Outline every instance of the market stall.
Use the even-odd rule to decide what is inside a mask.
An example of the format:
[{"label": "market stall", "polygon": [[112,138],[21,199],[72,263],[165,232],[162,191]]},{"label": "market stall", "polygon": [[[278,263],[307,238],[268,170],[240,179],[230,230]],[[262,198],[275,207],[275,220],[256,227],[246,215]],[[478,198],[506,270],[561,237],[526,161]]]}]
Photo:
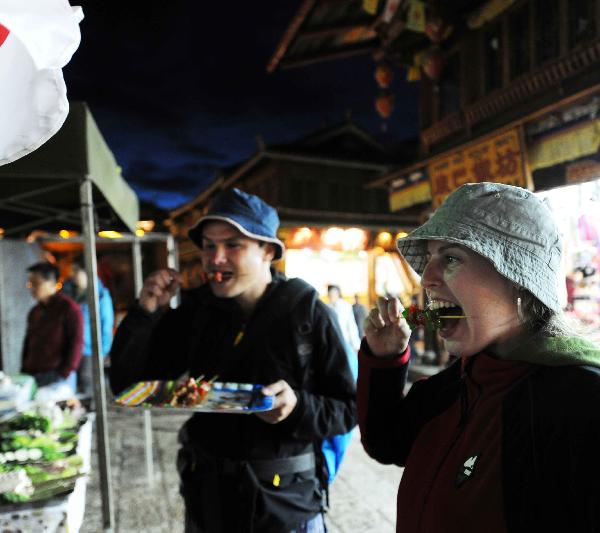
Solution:
[{"label": "market stall", "polygon": [[25,237],[34,229],[58,230],[65,225],[80,228],[84,246],[85,266],[90,282],[88,286],[95,380],[95,395],[97,410],[97,434],[104,528],[110,530],[114,523],[106,416],[106,405],[102,358],[100,351],[98,308],[98,290],[95,274],[97,270],[95,249],[96,233],[99,229],[126,228],[134,232],[139,212],[137,197],[120,175],[120,169],[97,127],[88,107],[82,103],[73,103],[64,125],[57,134],[37,150],[13,163],[0,167],[0,233],[5,237]]},{"label": "market stall", "polygon": [[600,327],[600,219],[598,208],[600,200],[600,178],[593,181],[571,185],[537,193],[548,202],[561,229],[564,249],[563,264],[565,279],[563,290],[565,307],[568,313],[595,330]]},{"label": "market stall", "polygon": [[326,294],[328,285],[334,284],[339,286],[344,297],[353,302],[356,294],[364,305],[372,305],[378,296],[399,296],[405,305],[409,305],[411,297],[419,292],[419,278],[398,253],[395,246],[396,239],[406,233],[400,232],[392,233],[386,230],[375,231],[354,227],[328,227],[324,228],[308,227],[282,228],[280,235],[286,246],[286,257],[279,265],[288,277],[299,277],[304,279],[315,287],[322,296]]},{"label": "market stall", "polygon": [[92,423],[91,415],[52,403],[44,403],[4,420],[0,425],[0,528],[4,531],[25,531],[29,533],[78,531],[83,522],[86,490],[86,477],[90,470]]}]

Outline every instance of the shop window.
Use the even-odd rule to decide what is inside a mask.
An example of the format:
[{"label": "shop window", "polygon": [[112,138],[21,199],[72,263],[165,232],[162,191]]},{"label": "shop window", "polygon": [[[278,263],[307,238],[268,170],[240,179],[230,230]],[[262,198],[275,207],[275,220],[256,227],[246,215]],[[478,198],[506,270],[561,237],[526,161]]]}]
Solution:
[{"label": "shop window", "polygon": [[502,65],[502,50],[501,25],[497,23],[484,32],[484,39],[485,77],[484,82],[485,94],[502,87],[502,74],[503,70]]},{"label": "shop window", "polygon": [[290,204],[300,208],[304,207],[304,201],[303,180],[296,178],[291,180],[291,198]]},{"label": "shop window", "polygon": [[560,33],[559,14],[559,0],[536,0],[535,5],[536,36],[535,43],[536,56],[538,65],[555,58],[559,55],[560,44],[559,31]]},{"label": "shop window", "polygon": [[529,44],[530,32],[530,20],[529,5],[525,5],[519,9],[512,12],[509,18],[510,52],[510,76],[512,80],[528,72],[530,68],[530,48]]},{"label": "shop window", "polygon": [[335,182],[329,183],[329,204],[332,210],[339,211],[340,201],[339,189],[339,184]]},{"label": "shop window", "polygon": [[388,195],[383,193],[383,191],[375,190],[374,193],[376,195],[376,199],[377,207],[376,212],[380,213],[389,211],[389,199]]},{"label": "shop window", "polygon": [[272,198],[271,197],[271,188],[269,185],[269,181],[265,180],[263,180],[260,185],[259,188],[259,196],[269,203],[274,203]]},{"label": "shop window", "polygon": [[477,74],[481,69],[480,65],[481,59],[479,53],[479,44],[475,33],[470,33],[465,36],[465,43],[462,52],[462,58],[463,64],[468,67],[464,69],[463,92],[462,97],[464,102],[468,104],[475,101],[480,97],[481,89],[479,76]]},{"label": "shop window", "polygon": [[446,116],[459,111],[461,102],[460,97],[460,53],[456,52],[446,57],[440,88],[439,96],[440,100],[440,119]]},{"label": "shop window", "polygon": [[360,212],[362,208],[362,204],[365,191],[364,192],[363,187],[354,185],[352,189],[353,189],[353,193],[354,199],[352,209],[351,211]]},{"label": "shop window", "polygon": [[314,183],[315,199],[315,205],[318,210],[325,210],[328,208],[326,183],[319,181],[319,177]]},{"label": "shop window", "polygon": [[352,207],[351,191],[350,186],[344,182],[339,189],[339,206],[342,211],[351,211]]},{"label": "shop window", "polygon": [[596,2],[588,0],[569,0],[568,5],[568,30],[569,48],[573,48],[580,44],[589,41],[594,37],[596,32],[595,19]]},{"label": "shop window", "polygon": [[420,124],[420,128],[423,129],[427,128],[433,124],[434,95],[435,94],[433,88],[434,84],[424,76],[423,80],[420,84],[420,95],[419,99],[420,103],[420,110],[419,114]]}]

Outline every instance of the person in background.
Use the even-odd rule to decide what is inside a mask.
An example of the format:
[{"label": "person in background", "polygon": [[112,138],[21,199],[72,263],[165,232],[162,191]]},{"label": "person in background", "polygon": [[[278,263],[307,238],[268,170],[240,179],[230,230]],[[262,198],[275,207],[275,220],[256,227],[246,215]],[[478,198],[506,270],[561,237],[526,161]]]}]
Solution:
[{"label": "person in background", "polygon": [[354,298],[355,302],[352,306],[353,313],[357,327],[360,340],[364,335],[364,323],[368,315],[367,309],[364,305],[360,303],[359,295],[357,293]]},{"label": "person in background", "polygon": [[465,184],[452,193],[425,224],[397,242],[400,253],[421,277],[430,312],[448,316],[430,326],[437,327],[449,353],[460,358],[436,375],[416,382],[404,396],[410,353],[407,347],[411,331],[398,300],[381,298],[367,320],[360,358],[358,401],[361,436],[366,451],[380,462],[405,466],[397,496],[397,531],[404,533],[517,533],[529,531],[598,532],[600,525],[600,352],[597,345],[570,327],[562,312],[561,235],[548,207],[529,190],[497,183]]},{"label": "person in background", "polygon": [[341,291],[337,285],[328,285],[327,290],[329,301],[329,307],[334,310],[344,339],[350,349],[357,353],[360,346],[360,339],[357,326],[351,305],[342,298]]},{"label": "person in background", "polygon": [[[62,292],[69,296],[79,304],[83,317],[83,354],[78,372],[78,389],[86,397],[93,398],[94,392],[93,380],[92,343],[90,312],[87,297],[88,276],[83,264],[83,256],[77,256],[72,261],[70,278],[64,283]],[[99,277],[97,277],[101,350],[101,356],[106,357],[110,351],[113,337],[114,311],[112,300],[109,290],[105,287]]]},{"label": "person in background", "polygon": [[58,291],[58,281],[59,273],[57,267],[47,262],[33,264],[27,269],[28,275],[27,286],[37,303],[30,311],[27,318],[27,325],[22,354],[22,372],[32,375],[35,379],[38,387],[55,386],[68,386],[75,394],[76,372],[82,356],[83,336],[83,322],[82,313],[77,303],[68,296]]}]

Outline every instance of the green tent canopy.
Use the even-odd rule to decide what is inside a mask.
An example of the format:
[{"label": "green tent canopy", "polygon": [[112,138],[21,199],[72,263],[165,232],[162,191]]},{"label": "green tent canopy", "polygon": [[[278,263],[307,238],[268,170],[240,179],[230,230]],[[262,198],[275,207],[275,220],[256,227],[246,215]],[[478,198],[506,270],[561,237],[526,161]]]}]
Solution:
[{"label": "green tent canopy", "polygon": [[136,195],[122,177],[120,169],[98,128],[86,103],[71,103],[69,114],[62,128],[37,150],[14,162],[0,167],[0,227],[5,230],[5,236],[24,236],[33,229],[56,230],[81,226],[81,216],[80,183],[88,179],[93,185],[93,195],[97,229],[128,229],[134,232],[139,216],[139,205]]},{"label": "green tent canopy", "polygon": [[0,227],[4,232],[4,237],[22,237],[35,230],[81,229],[84,246],[85,265],[89,282],[87,290],[92,334],[92,353],[94,368],[94,393],[97,407],[96,430],[104,530],[112,531],[114,521],[106,409],[106,398],[99,332],[97,269],[95,247],[97,230],[102,229],[128,229],[134,232],[139,216],[139,205],[136,195],[123,179],[119,167],[101,134],[87,106],[83,103],[72,103],[65,123],[57,133],[38,149],[16,161],[0,167]]}]

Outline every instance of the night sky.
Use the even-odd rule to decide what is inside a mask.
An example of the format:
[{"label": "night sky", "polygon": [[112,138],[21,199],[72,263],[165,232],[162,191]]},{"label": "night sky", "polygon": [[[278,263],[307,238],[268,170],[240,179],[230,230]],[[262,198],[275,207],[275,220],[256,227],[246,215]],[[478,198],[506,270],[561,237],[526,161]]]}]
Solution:
[{"label": "night sky", "polygon": [[151,201],[164,208],[173,208],[191,199],[215,178],[216,169],[230,166],[253,154],[257,150],[256,135],[260,134],[268,144],[289,142],[322,127],[342,122],[349,110],[356,123],[386,141],[402,139],[417,133],[417,86],[402,81],[403,73],[398,72],[393,87],[396,97],[396,109],[384,133],[372,103],[378,91],[373,76],[374,63],[369,55],[267,74],[266,65],[301,2],[297,0],[220,1],[176,0],[161,1],[71,0],[72,5],[82,5],[85,17],[81,24],[82,44],[64,71],[69,99],[87,101],[126,178],[142,199]]}]

